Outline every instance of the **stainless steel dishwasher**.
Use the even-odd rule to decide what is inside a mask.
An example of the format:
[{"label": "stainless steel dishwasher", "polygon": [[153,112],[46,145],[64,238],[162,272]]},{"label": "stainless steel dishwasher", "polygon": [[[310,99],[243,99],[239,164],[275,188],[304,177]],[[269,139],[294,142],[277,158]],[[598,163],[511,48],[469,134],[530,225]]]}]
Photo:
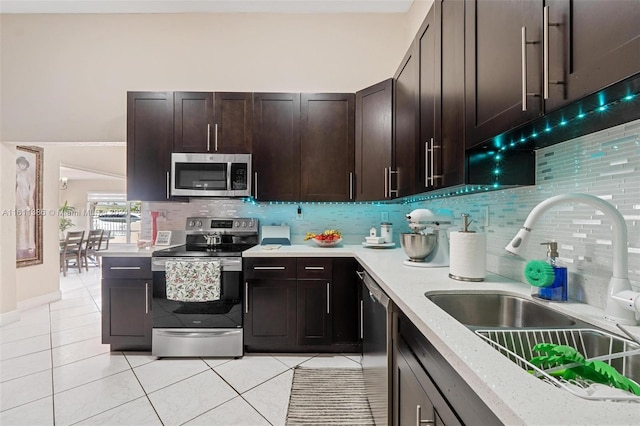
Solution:
[{"label": "stainless steel dishwasher", "polygon": [[393,304],[390,299],[366,271],[358,272],[362,282],[361,332],[363,353],[362,360],[362,365],[366,392],[376,425],[391,425],[390,397],[391,393],[391,362],[392,344],[391,340]]}]

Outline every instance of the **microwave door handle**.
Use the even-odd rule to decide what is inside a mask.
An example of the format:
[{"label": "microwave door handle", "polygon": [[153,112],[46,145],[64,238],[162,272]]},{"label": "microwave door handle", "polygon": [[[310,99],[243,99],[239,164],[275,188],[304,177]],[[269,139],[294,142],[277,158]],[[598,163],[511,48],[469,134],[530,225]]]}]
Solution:
[{"label": "microwave door handle", "polygon": [[226,173],[227,190],[230,191],[232,190],[232,176],[231,172],[232,168],[232,162],[228,162],[227,165],[227,175]]}]

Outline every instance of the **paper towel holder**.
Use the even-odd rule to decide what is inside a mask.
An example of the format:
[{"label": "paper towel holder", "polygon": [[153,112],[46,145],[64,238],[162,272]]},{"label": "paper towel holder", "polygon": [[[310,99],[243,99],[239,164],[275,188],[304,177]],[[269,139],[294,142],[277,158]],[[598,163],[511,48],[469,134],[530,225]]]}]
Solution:
[{"label": "paper towel holder", "polygon": [[[454,279],[459,281],[472,282],[481,282],[485,280],[484,276],[482,277],[471,277],[463,276],[459,274],[451,273],[451,269],[449,275],[448,273],[449,278]],[[465,213],[461,214],[463,223],[461,233],[472,234],[476,231],[470,231],[469,226],[474,220],[469,221],[469,215]],[[454,259],[451,266],[455,269],[457,263]],[[452,243],[450,247],[454,247]],[[449,257],[453,258],[453,254]]]}]

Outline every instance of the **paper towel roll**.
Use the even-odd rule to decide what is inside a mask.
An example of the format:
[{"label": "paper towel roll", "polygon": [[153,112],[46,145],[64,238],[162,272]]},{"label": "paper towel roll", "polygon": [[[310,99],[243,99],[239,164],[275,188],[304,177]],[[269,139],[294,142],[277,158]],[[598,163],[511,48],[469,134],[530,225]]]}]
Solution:
[{"label": "paper towel roll", "polygon": [[450,232],[450,271],[449,275],[451,278],[463,281],[483,281],[486,275],[486,233],[459,232]]}]

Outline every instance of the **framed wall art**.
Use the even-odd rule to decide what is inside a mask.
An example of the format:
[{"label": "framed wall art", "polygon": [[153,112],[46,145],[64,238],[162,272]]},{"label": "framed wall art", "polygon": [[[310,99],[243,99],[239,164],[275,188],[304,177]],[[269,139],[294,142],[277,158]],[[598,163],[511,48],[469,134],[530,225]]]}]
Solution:
[{"label": "framed wall art", "polygon": [[28,146],[16,146],[16,206],[15,210],[16,222],[16,267],[24,267],[43,263],[42,247],[43,243],[43,234],[42,177],[42,166],[43,148]]}]

